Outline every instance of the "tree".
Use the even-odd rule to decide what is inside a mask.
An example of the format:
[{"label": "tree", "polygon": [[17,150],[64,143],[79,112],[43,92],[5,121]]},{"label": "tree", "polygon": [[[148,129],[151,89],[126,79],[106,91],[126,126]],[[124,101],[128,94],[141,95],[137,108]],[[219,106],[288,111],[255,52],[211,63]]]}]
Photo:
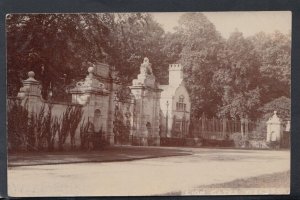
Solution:
[{"label": "tree", "polygon": [[[7,132],[8,146],[8,150],[10,150],[14,151],[19,150],[23,147],[25,146],[26,142],[32,142],[27,139],[32,139],[31,134],[28,138],[28,135],[29,131],[33,131],[31,129],[33,124],[31,123],[33,119],[31,117],[30,123],[28,118],[29,114],[27,100],[22,106],[22,102],[17,99],[11,99],[8,101],[7,108]],[[35,133],[30,133],[33,134]]]},{"label": "tree", "polygon": [[258,56],[251,41],[243,37],[242,33],[238,32],[233,32],[227,41],[222,60],[222,66],[219,70],[215,72],[214,77],[218,85],[222,86],[223,95],[222,96],[222,104],[219,108],[218,114],[221,116],[226,116],[234,118],[247,116],[252,117],[257,117],[255,111],[258,107],[260,103],[260,86],[261,81],[259,68],[260,64]]},{"label": "tree", "polygon": [[82,74],[86,69],[85,62],[103,61],[106,57],[106,49],[109,49],[107,38],[109,31],[101,20],[101,16],[97,14],[11,14],[7,16],[7,47],[8,85],[8,91],[9,95],[15,95],[20,85],[20,80],[26,78],[25,75],[29,70],[33,70],[36,74],[36,78],[41,81],[43,87],[42,94],[45,99],[47,96],[49,87],[51,82],[55,95],[64,95],[64,86]]},{"label": "tree", "polygon": [[[224,47],[224,41],[220,34],[216,30],[214,25],[201,13],[188,13],[183,15],[179,20],[179,26],[177,27],[176,36],[181,43],[181,45],[174,46],[179,50],[181,49],[179,62],[183,65],[185,74],[184,79],[191,97],[192,105],[192,112],[196,118],[199,118],[204,111],[209,116],[215,116],[217,109],[217,105],[221,102],[221,97],[218,91],[213,85],[213,81],[214,72],[220,67],[220,55]],[[172,44],[176,44],[176,42]]]},{"label": "tree", "polygon": [[277,111],[278,116],[282,119],[285,120],[290,120],[291,118],[291,99],[284,96],[282,96],[267,103],[260,107],[259,110],[262,114],[263,118],[267,120],[268,119],[272,116],[274,111]]},{"label": "tree", "polygon": [[114,22],[110,28],[111,30],[110,39],[112,46],[112,51],[110,55],[110,64],[116,67],[116,69],[119,73],[119,76],[124,83],[129,83],[136,77],[139,72],[139,67],[144,57],[148,57],[151,63],[152,63],[153,71],[159,81],[165,78],[166,73],[161,73],[162,69],[167,69],[164,60],[165,59],[162,51],[164,31],[160,25],[155,21],[149,13],[118,13],[114,15]]},{"label": "tree", "polygon": [[140,64],[144,57],[148,57],[153,64],[154,72],[158,80],[165,78],[167,69],[164,73],[160,73],[163,66],[166,70],[162,49],[164,32],[160,25],[154,20],[150,14],[144,13],[102,13],[100,14],[12,14],[7,17],[8,81],[8,94],[15,96],[21,85],[21,80],[25,79],[28,71],[33,70],[36,74],[36,79],[40,80],[43,88],[42,93],[43,97],[47,98],[50,82],[53,92],[55,98],[63,98],[65,95],[65,87],[83,77],[90,63],[104,62],[114,66],[122,80],[126,84],[136,77]]},{"label": "tree", "polygon": [[250,37],[250,39],[254,45],[255,49],[258,53],[259,57],[261,63],[260,70],[262,77],[262,84],[261,82],[262,90],[262,103],[264,104],[282,96],[290,98],[291,90],[290,88],[291,84],[291,39],[290,34],[285,35],[277,31],[271,34],[267,34],[262,32]]},{"label": "tree", "polygon": [[128,85],[139,74],[139,67],[144,57],[148,57],[152,65],[154,74],[160,83],[166,83],[168,75],[168,65],[172,63],[181,63],[184,68],[184,79],[192,101],[192,117],[198,118],[204,113],[209,117],[215,116],[238,117],[244,116],[255,117],[259,116],[258,108],[267,103],[282,96],[290,98],[291,52],[291,37],[278,32],[271,34],[260,33],[245,39],[242,34],[236,31],[226,40],[222,37],[213,24],[201,13],[184,13],[179,20],[179,24],[174,33],[165,33],[161,26],[153,18],[150,13],[103,13],[101,14],[12,14],[7,16],[7,35],[8,95],[16,95],[21,85],[21,81],[30,69],[36,72],[36,79],[41,80],[43,97],[46,98],[51,85],[55,97],[65,97],[65,87],[83,77],[90,63],[104,62],[115,68],[124,85]]}]

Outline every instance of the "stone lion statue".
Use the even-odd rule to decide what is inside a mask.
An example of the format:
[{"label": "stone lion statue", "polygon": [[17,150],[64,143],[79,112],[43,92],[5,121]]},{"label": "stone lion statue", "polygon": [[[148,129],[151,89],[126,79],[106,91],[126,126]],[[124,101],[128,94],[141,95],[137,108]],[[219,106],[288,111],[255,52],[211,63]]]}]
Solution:
[{"label": "stone lion statue", "polygon": [[151,67],[151,63],[149,63],[149,59],[146,57],[145,57],[143,62],[140,67],[140,73],[142,74],[153,75],[152,69]]}]

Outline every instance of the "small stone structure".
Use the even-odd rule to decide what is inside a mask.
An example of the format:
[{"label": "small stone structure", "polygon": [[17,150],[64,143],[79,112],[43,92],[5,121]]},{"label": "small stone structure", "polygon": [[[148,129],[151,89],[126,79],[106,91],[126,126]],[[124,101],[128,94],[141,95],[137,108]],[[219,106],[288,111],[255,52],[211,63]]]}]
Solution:
[{"label": "small stone structure", "polygon": [[267,124],[267,137],[266,142],[279,142],[280,144],[281,137],[282,139],[283,129],[283,124],[281,120],[277,115],[277,113],[275,110],[274,113],[272,117],[266,122]]}]

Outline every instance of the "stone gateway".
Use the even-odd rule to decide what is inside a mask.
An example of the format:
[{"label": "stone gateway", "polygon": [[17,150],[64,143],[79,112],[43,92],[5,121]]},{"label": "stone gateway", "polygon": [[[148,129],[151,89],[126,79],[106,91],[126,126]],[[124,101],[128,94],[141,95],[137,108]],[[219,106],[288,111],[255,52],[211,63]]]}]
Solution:
[{"label": "stone gateway", "polygon": [[[120,137],[130,139],[132,144],[137,139],[139,145],[160,145],[160,137],[171,137],[183,136],[187,134],[190,115],[190,101],[189,96],[183,82],[183,75],[181,64],[170,65],[169,72],[169,85],[159,85],[153,73],[151,64],[148,58],[144,58],[143,62],[140,66],[140,72],[132,82],[131,86],[127,87],[120,83],[115,76],[115,71],[106,64],[100,63],[93,64],[87,69],[88,74],[85,79],[76,83],[74,87],[67,91],[72,97],[70,102],[56,102],[49,100],[43,100],[41,93],[41,85],[39,81],[34,78],[34,72],[27,73],[29,78],[23,81],[23,85],[18,94],[18,98],[22,100],[23,104],[27,104],[29,110],[37,113],[46,104],[51,105],[53,115],[61,117],[68,106],[76,105],[81,106],[83,113],[81,121],[88,121],[94,127],[94,131],[104,133],[105,140],[111,145],[115,144]],[[80,134],[80,127],[78,126],[76,131],[75,140],[75,145],[79,146]],[[117,131],[116,125],[120,126],[119,129],[125,129],[129,131],[125,135],[119,135],[126,133],[123,131]],[[163,136],[162,132],[166,133]]]}]

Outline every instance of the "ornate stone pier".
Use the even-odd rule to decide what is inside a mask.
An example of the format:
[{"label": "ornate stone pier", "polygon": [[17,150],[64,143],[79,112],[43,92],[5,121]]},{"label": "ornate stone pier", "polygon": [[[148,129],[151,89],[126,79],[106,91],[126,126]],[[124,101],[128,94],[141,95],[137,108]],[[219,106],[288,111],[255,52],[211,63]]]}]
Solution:
[{"label": "ornate stone pier", "polygon": [[77,104],[83,105],[84,110],[84,114],[83,118],[87,121],[88,120],[94,124],[95,130],[97,133],[100,129],[106,132],[106,138],[110,144],[114,144],[113,136],[108,131],[109,127],[107,127],[107,121],[112,119],[108,119],[109,114],[110,102],[110,91],[106,89],[105,85],[96,78],[94,74],[96,69],[93,67],[88,67],[88,74],[84,81],[80,81],[76,83],[76,87],[69,91],[72,95],[72,103]]},{"label": "ornate stone pier", "polygon": [[155,77],[152,71],[151,64],[148,58],[144,58],[144,62],[140,65],[140,73],[137,78],[133,80],[132,85],[130,88],[133,95],[134,95],[136,103],[136,131],[134,136],[140,138],[142,145],[160,145],[159,127],[160,95],[162,90],[158,88],[158,85],[155,79]]},{"label": "ornate stone pier", "polygon": [[42,90],[40,82],[38,81],[34,78],[35,74],[33,71],[29,71],[28,74],[28,79],[22,81],[23,85],[23,87],[21,87],[19,92],[17,96],[21,101],[22,99],[22,104],[26,103],[28,107],[28,110],[34,112],[38,112],[42,101],[41,88]]}]

